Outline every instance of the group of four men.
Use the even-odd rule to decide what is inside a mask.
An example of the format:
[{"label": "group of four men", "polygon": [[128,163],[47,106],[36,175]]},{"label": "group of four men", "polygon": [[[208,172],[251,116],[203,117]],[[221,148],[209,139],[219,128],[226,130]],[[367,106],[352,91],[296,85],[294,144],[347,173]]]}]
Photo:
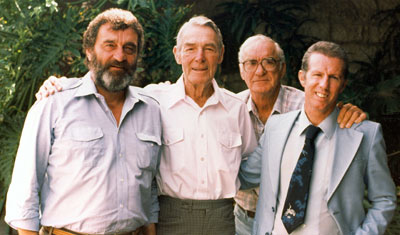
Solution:
[{"label": "group of four men", "polygon": [[[351,126],[366,118],[364,114],[350,104],[338,111],[336,107],[337,100],[346,83],[347,59],[344,52],[338,45],[328,42],[317,42],[306,52],[299,78],[305,92],[279,84],[286,70],[284,53],[277,43],[262,34],[251,37],[244,42],[239,51],[240,74],[249,89],[237,95],[218,87],[214,78],[218,65],[222,62],[224,50],[221,33],[213,21],[203,16],[193,17],[180,28],[173,51],[177,63],[181,65],[183,73],[175,84],[153,84],[142,89],[130,86],[136,67],[137,60],[143,46],[143,29],[131,11],[109,9],[97,16],[89,25],[83,37],[83,47],[89,72],[81,79],[61,79],[62,91],[35,103],[28,113],[21,138],[7,200],[6,222],[23,234],[69,234],[250,234],[252,227],[255,234],[305,234],[382,234],[391,218],[396,204],[395,190],[387,166],[383,139],[379,124],[367,121]],[[315,140],[315,155],[310,188],[307,192],[306,205],[302,212],[284,208],[289,183],[305,138],[303,133],[310,123],[322,130]],[[300,225],[288,230],[281,217],[288,212],[303,216]],[[38,96],[46,96],[61,86],[47,81]],[[372,206],[365,214],[362,203],[365,188]],[[337,120],[344,126],[352,129],[340,129]]]}]

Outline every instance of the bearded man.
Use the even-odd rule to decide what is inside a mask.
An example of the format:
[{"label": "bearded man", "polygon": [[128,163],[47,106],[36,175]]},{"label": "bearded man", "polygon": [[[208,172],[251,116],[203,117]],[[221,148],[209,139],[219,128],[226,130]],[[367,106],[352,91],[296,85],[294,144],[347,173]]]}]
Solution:
[{"label": "bearded man", "polygon": [[143,44],[143,29],[132,12],[116,9],[109,9],[96,17],[89,25],[84,35],[83,46],[86,56],[86,64],[90,71],[81,79],[77,79],[61,92],[35,103],[27,115],[17,155],[11,184],[8,192],[6,222],[22,234],[138,234],[141,227],[146,226],[149,233],[154,232],[159,210],[155,181],[161,141],[161,124],[159,107],[157,102],[143,93],[140,88],[129,86],[136,68],[137,59]]}]

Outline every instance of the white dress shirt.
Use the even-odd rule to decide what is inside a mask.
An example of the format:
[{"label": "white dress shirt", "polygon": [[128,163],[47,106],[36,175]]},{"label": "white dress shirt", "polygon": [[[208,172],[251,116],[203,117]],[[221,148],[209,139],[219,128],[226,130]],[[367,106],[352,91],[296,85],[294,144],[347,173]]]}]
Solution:
[{"label": "white dress shirt", "polygon": [[[309,195],[306,212],[305,223],[292,232],[291,235],[336,235],[340,234],[339,228],[333,218],[329,213],[328,209],[327,194],[328,187],[332,170],[332,165],[336,135],[336,119],[338,110],[336,109],[318,126],[322,130],[315,139],[315,149],[313,170],[310,184]],[[277,210],[274,227],[272,235],[286,235],[288,234],[281,220],[282,212],[292,174],[304,145],[305,137],[305,129],[311,124],[306,115],[303,109],[293,127],[286,144],[281,163],[279,195],[277,205]]]},{"label": "white dress shirt", "polygon": [[161,84],[157,85],[150,85],[145,88],[160,102],[163,131],[161,161],[157,178],[160,194],[182,199],[208,200],[212,199],[233,198],[239,189],[240,183],[237,176],[242,156],[252,152],[257,143],[248,112],[245,104],[231,92],[219,88],[215,80],[212,81],[214,92],[203,107],[199,107],[185,92],[183,76],[174,85]]}]

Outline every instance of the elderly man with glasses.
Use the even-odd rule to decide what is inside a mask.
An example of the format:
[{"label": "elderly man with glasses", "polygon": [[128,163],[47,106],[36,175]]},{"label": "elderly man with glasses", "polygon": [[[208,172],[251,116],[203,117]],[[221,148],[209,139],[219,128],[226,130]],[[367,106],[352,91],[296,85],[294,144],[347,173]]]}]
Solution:
[{"label": "elderly man with glasses", "polygon": [[[285,55],[279,44],[267,36],[261,35],[256,35],[247,39],[242,45],[239,52],[239,66],[241,76],[249,89],[237,94],[247,105],[255,133],[258,141],[264,130],[265,123],[271,115],[285,113],[295,110],[301,109],[304,103],[304,92],[295,88],[289,86],[281,85],[281,79],[285,76],[286,70]],[[259,192],[259,188],[245,190],[240,190],[235,198],[236,203],[234,211],[235,217],[236,234],[243,235],[251,234]],[[337,120],[342,128],[345,127],[349,128],[354,122],[358,123],[367,117],[365,114],[355,106],[349,104],[342,108]]]}]

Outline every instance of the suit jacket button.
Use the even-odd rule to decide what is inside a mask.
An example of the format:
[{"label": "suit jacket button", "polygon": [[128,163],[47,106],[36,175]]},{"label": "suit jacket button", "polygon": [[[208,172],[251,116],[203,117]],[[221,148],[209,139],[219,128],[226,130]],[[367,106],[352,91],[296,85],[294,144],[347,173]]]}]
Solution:
[{"label": "suit jacket button", "polygon": [[273,206],[272,208],[272,212],[275,212],[275,208]]}]

